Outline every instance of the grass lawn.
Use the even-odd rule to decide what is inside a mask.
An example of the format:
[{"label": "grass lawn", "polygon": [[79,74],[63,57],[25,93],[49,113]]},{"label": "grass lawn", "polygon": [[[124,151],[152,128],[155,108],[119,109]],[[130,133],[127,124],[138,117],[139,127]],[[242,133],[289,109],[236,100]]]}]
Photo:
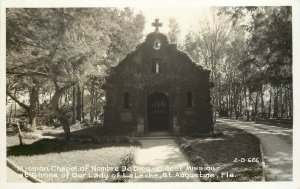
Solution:
[{"label": "grass lawn", "polygon": [[212,167],[207,170],[202,171],[202,173],[212,173],[218,176],[210,179],[202,179],[202,181],[261,181],[262,177],[261,155],[259,139],[253,135],[242,130],[223,125],[217,122],[215,125],[215,131],[224,133],[220,135],[212,137],[195,137],[197,136],[179,137],[177,140],[181,149],[186,155],[194,167]]},{"label": "grass lawn", "polygon": [[[114,168],[118,168],[124,162],[125,158],[133,157],[134,152],[137,148],[130,146],[112,146],[110,147],[105,147],[97,149],[81,150],[70,151],[57,153],[52,153],[36,155],[26,156],[23,155],[19,156],[9,156],[9,160],[10,159],[17,164],[22,166],[26,171],[30,173],[37,178],[45,181],[46,182],[103,182],[116,170],[108,170],[103,168],[109,167],[110,169]],[[109,180],[112,180],[111,176]]]},{"label": "grass lawn", "polygon": [[61,132],[57,130],[52,131],[50,130],[34,132],[35,133],[25,133],[24,141],[25,145],[19,147],[18,136],[7,136],[7,154],[8,158],[34,177],[42,180],[46,182],[88,182],[125,181],[122,179],[116,179],[112,175],[122,171],[119,171],[122,166],[130,166],[134,161],[134,152],[139,148],[137,143],[125,137],[119,136],[99,136],[96,128],[90,128],[74,131],[72,140],[66,144],[63,139],[45,139],[37,137],[30,137],[36,135],[37,132],[39,136],[50,134],[61,133]]}]

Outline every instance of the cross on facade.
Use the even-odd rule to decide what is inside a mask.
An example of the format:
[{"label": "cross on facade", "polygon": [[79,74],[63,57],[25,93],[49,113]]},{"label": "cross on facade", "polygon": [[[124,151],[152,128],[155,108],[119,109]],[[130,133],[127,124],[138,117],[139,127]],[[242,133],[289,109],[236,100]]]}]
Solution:
[{"label": "cross on facade", "polygon": [[159,23],[159,19],[155,19],[155,21],[156,22],[152,23],[152,26],[156,27],[155,28],[155,32],[159,32],[159,27],[162,27],[162,23]]}]

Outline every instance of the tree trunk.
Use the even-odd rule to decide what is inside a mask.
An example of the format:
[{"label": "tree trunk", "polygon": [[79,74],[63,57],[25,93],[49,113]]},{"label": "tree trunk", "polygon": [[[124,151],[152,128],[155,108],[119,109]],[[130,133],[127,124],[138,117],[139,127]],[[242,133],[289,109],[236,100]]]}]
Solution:
[{"label": "tree trunk", "polygon": [[226,117],[229,118],[229,93],[226,97]]},{"label": "tree trunk", "polygon": [[82,88],[81,101],[81,107],[82,111],[81,109],[82,116],[82,119],[80,120],[84,121],[85,118],[84,113],[84,85]]},{"label": "tree trunk", "polygon": [[65,102],[69,108],[69,99],[68,98],[69,90],[66,90],[65,95]]},{"label": "tree trunk", "polygon": [[73,118],[72,119],[73,125],[76,121],[76,88],[74,85],[73,90],[73,94],[72,95],[73,99],[71,100],[73,100],[72,105],[72,112]]},{"label": "tree trunk", "polygon": [[272,105],[272,87],[270,87],[269,93],[270,97],[269,102],[269,106],[268,117],[270,120],[272,113],[271,115],[272,107],[271,109]]},{"label": "tree trunk", "polygon": [[[251,104],[252,100],[252,94],[249,89],[249,93],[248,100],[249,108],[247,120],[248,122],[250,119],[250,117],[253,117],[252,102]],[[251,105],[251,109],[250,107]]]},{"label": "tree trunk", "polygon": [[34,84],[32,88],[31,89],[30,94],[30,98],[29,115],[29,122],[31,129],[36,129],[36,124],[37,112],[39,100],[39,91],[40,87],[38,82],[34,77],[33,82]]},{"label": "tree trunk", "polygon": [[284,96],[283,92],[284,93],[283,89],[284,91],[284,86],[282,85],[280,85],[280,119],[283,119],[284,117],[284,97],[283,94]]},{"label": "tree trunk", "polygon": [[259,96],[258,92],[256,92],[255,103],[254,116],[253,115],[254,120],[253,118],[254,121],[257,120],[258,110],[258,96]]},{"label": "tree trunk", "polygon": [[221,95],[219,95],[219,101],[218,99],[219,103],[219,113],[221,109],[222,111],[222,106],[223,102],[222,104],[223,100],[223,96]]},{"label": "tree trunk", "polygon": [[286,118],[290,117],[288,116],[289,112],[288,103],[289,105],[288,96],[288,86],[286,85],[284,85],[284,117]]},{"label": "tree trunk", "polygon": [[[13,122],[17,122],[16,121],[17,116],[16,118],[17,115],[17,103],[18,102],[14,101],[14,113]],[[26,110],[28,110],[27,108]]]},{"label": "tree trunk", "polygon": [[245,80],[243,75],[243,82],[244,88],[243,86],[244,91],[243,89],[244,97],[244,104],[245,102],[244,113],[245,115],[243,116],[246,116],[246,120],[249,121],[249,112],[248,107],[249,109],[248,105],[247,96],[247,90],[244,80]]},{"label": "tree trunk", "polygon": [[70,139],[71,135],[70,130],[70,126],[69,121],[65,114],[59,109],[59,101],[61,97],[63,92],[68,88],[66,87],[60,89],[56,88],[55,91],[55,92],[52,98],[51,103],[51,107],[54,112],[55,116],[57,117],[61,124],[63,128],[65,135],[65,140],[68,142]]},{"label": "tree trunk", "polygon": [[239,97],[239,117],[243,116],[242,115],[243,106],[242,101],[242,88],[240,88]]},{"label": "tree trunk", "polygon": [[290,86],[289,89],[289,118],[292,119],[293,119],[293,97],[292,84],[288,85]]},{"label": "tree trunk", "polygon": [[17,124],[18,136],[20,145],[23,146],[23,137],[22,132],[20,128],[20,126],[21,125]]},{"label": "tree trunk", "polygon": [[94,120],[94,106],[95,108],[94,100],[95,96],[94,98],[95,94],[95,92],[94,79],[92,82],[91,94],[90,105],[91,103],[90,108],[90,122],[93,122]]},{"label": "tree trunk", "polygon": [[280,93],[279,98],[279,119],[282,119],[283,117],[283,99],[282,101],[283,97],[282,85],[280,85],[279,90],[279,95]]},{"label": "tree trunk", "polygon": [[213,123],[217,122],[216,121],[216,100],[214,97],[213,102],[214,105],[213,106]]},{"label": "tree trunk", "polygon": [[[232,116],[232,112],[233,108],[232,106],[233,102],[232,104],[233,99],[232,95],[229,95],[229,107],[230,105],[229,110],[229,116],[231,120]],[[232,93],[232,90],[231,91]]]},{"label": "tree trunk", "polygon": [[98,105],[98,89],[96,86],[95,90],[94,103],[94,107],[95,117],[97,121],[98,119],[98,112],[99,114]]},{"label": "tree trunk", "polygon": [[275,92],[276,91],[274,95],[274,111],[273,116],[274,118],[278,118],[278,87],[276,86]]},{"label": "tree trunk", "polygon": [[62,105],[63,94],[64,95],[62,92],[61,97],[59,100],[59,104],[58,104],[60,108]]},{"label": "tree trunk", "polygon": [[238,95],[239,87],[238,88],[237,84],[235,84],[234,91],[234,107],[235,119],[237,120],[239,116],[238,113],[238,107],[239,99]]},{"label": "tree trunk", "polygon": [[10,110],[8,122],[11,123],[11,120],[13,112],[13,103],[16,103],[13,101],[11,101],[11,105]]},{"label": "tree trunk", "polygon": [[81,90],[79,85],[77,85],[77,101],[76,105],[77,103],[76,112],[76,120],[81,122],[82,113],[81,109],[82,111],[81,96]]},{"label": "tree trunk", "polygon": [[261,97],[261,118],[265,118],[264,102],[264,100],[263,96],[264,96],[263,86],[262,84],[260,93]]}]

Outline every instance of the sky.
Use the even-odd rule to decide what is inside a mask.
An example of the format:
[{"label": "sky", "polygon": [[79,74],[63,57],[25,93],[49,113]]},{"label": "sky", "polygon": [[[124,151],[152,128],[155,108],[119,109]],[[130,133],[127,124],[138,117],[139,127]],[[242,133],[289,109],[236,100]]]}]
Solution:
[{"label": "sky", "polygon": [[177,21],[180,27],[181,33],[180,31],[179,41],[183,40],[185,35],[191,30],[193,30],[197,28],[199,21],[205,19],[206,15],[209,14],[209,7],[135,7],[136,11],[141,11],[145,17],[146,21],[145,25],[144,34],[146,35],[149,33],[154,31],[154,27],[150,24],[153,23],[156,18],[158,18],[163,25],[160,29],[159,31],[166,34],[169,30],[168,24],[170,18],[175,18]]}]

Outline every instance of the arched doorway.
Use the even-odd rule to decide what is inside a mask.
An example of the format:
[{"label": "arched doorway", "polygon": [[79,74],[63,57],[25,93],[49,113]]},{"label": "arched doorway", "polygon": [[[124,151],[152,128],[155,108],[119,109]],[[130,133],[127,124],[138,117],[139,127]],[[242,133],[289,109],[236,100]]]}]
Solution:
[{"label": "arched doorway", "polygon": [[168,96],[163,93],[159,92],[155,92],[148,96],[147,101],[147,105],[148,123],[148,127],[150,132],[153,131],[166,131],[168,130],[169,120],[169,103]]}]

